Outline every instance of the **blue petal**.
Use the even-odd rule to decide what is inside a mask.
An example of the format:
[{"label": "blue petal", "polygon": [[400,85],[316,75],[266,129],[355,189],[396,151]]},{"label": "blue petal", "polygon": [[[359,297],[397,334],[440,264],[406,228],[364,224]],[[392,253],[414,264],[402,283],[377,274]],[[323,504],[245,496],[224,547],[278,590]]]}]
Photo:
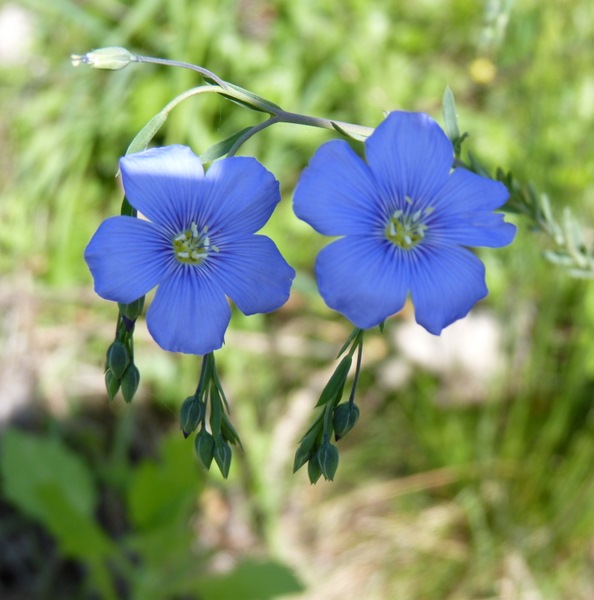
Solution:
[{"label": "blue petal", "polygon": [[388,242],[377,238],[353,237],[340,238],[321,250],[316,262],[316,272],[319,290],[327,305],[343,314],[358,327],[366,329],[377,325],[402,308],[406,300],[409,284],[409,265],[406,255]]},{"label": "blue petal", "polygon": [[169,351],[200,355],[204,355],[221,347],[224,341],[224,335],[232,313],[224,293],[216,281],[209,277],[202,270],[190,265],[180,265],[171,276],[159,286],[147,313],[147,325],[151,334],[160,347]]},{"label": "blue petal", "polygon": [[489,293],[485,283],[485,271],[483,263],[466,249],[457,247],[446,247],[432,248],[426,246],[416,254],[417,260],[411,264],[411,294],[415,310],[416,321],[432,334],[439,335],[443,329],[455,321],[465,316],[476,303]]},{"label": "blue petal", "polygon": [[462,168],[456,168],[449,176],[447,181],[443,187],[436,195],[430,204],[438,214],[453,214],[484,211],[490,212],[499,208],[504,204],[509,196],[507,188],[501,183],[476,174]]},{"label": "blue petal", "polygon": [[504,221],[503,215],[491,212],[503,204],[509,195],[506,187],[500,183],[475,174],[463,169],[456,169],[450,176],[446,184],[432,202],[433,212],[426,222],[429,228],[427,234],[428,238],[437,240],[441,243],[474,246],[500,247],[512,243],[517,227]]},{"label": "blue petal", "polygon": [[170,244],[160,228],[152,223],[131,217],[123,216],[117,216],[106,219],[100,226],[86,248],[84,256],[94,279],[95,290],[98,295],[106,299],[123,303],[129,303],[144,295],[166,277],[174,259]]},{"label": "blue petal", "polygon": [[199,216],[200,222],[206,224],[213,233],[220,231],[226,236],[253,233],[262,228],[269,218],[280,200],[279,185],[273,174],[268,171],[256,160],[250,157],[228,157],[214,163],[208,170],[205,178]]},{"label": "blue petal", "polygon": [[448,218],[441,218],[429,227],[426,238],[429,242],[434,240],[441,244],[450,245],[455,244],[471,247],[479,246],[490,247],[501,247],[510,244],[513,240],[516,233],[515,225],[505,222],[503,215],[494,213],[470,213],[466,215],[461,214]]},{"label": "blue petal", "polygon": [[140,153],[129,155],[120,159],[120,166],[125,193],[128,200],[136,209],[153,222],[166,226],[171,232],[176,233],[186,229],[196,214],[200,188],[203,184],[204,173],[201,161],[188,147],[179,145],[151,149]]},{"label": "blue petal", "polygon": [[397,111],[391,113],[376,129],[366,142],[366,153],[367,161],[379,185],[388,199],[396,203],[396,207],[403,208],[406,196],[423,205],[429,201],[447,180],[454,158],[452,145],[446,135],[435,121],[425,114]]},{"label": "blue petal", "polygon": [[244,314],[264,313],[277,309],[287,301],[295,272],[285,261],[273,242],[265,236],[251,235],[252,236],[236,239],[223,250],[213,256],[213,277],[217,279],[224,291]]},{"label": "blue petal", "polygon": [[320,233],[331,236],[343,235],[353,233],[364,233],[384,224],[385,220],[382,216],[390,212],[382,207],[382,199],[370,169],[345,141],[335,140],[326,143],[319,148],[302,174],[294,194],[294,211],[297,217],[307,222]]}]

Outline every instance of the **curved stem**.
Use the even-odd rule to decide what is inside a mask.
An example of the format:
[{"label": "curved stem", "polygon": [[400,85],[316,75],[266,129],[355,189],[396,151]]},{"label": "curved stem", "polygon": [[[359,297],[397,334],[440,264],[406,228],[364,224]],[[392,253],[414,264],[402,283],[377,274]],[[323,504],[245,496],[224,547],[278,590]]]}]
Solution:
[{"label": "curved stem", "polygon": [[199,73],[206,78],[211,79],[217,83],[217,85],[226,90],[228,89],[228,85],[219,77],[207,69],[190,63],[185,62],[138,55],[134,55],[137,62],[142,62],[146,63],[159,64],[169,66],[175,66],[192,70]]}]

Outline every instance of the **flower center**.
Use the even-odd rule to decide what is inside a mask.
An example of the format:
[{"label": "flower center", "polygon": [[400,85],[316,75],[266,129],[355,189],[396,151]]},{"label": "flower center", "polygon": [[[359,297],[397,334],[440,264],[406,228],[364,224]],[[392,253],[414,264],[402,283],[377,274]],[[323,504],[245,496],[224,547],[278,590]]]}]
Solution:
[{"label": "flower center", "polygon": [[[423,210],[419,210],[413,213],[406,209],[397,209],[388,220],[385,230],[385,235],[388,240],[401,248],[408,250],[416,246],[424,239],[426,231],[428,227],[424,221],[427,216],[433,212],[433,208],[430,207]],[[412,206],[412,200],[407,197],[406,202]]]},{"label": "flower center", "polygon": [[181,233],[173,239],[173,249],[177,260],[182,263],[191,264],[201,264],[207,257],[210,251],[218,252],[218,248],[214,245],[210,243],[210,239],[208,235],[208,230],[206,226],[199,233],[196,223],[192,222],[189,229]]}]

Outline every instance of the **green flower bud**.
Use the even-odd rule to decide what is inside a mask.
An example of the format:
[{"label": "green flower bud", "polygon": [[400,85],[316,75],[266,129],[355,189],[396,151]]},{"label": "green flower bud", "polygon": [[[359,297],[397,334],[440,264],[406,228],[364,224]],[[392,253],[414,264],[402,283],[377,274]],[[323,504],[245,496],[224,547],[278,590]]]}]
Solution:
[{"label": "green flower bud", "polygon": [[308,476],[311,484],[316,484],[322,474],[322,471],[318,459],[317,453],[310,458],[308,465]]},{"label": "green flower bud", "polygon": [[196,428],[204,416],[205,408],[204,403],[198,400],[194,395],[185,399],[180,408],[180,429],[182,429],[185,438]]},{"label": "green flower bud", "polygon": [[333,426],[335,434],[335,441],[337,441],[346,435],[354,426],[358,420],[360,412],[358,406],[353,403],[343,403],[336,407],[333,414]]},{"label": "green flower bud", "polygon": [[115,377],[109,368],[105,373],[105,385],[109,400],[112,401],[115,397],[117,393],[120,388],[120,379]]},{"label": "green flower bud", "polygon": [[130,354],[125,344],[120,341],[116,340],[109,347],[106,354],[106,363],[107,369],[111,371],[114,377],[119,380],[122,378],[130,362]]},{"label": "green flower bud", "polygon": [[232,451],[230,445],[221,438],[216,440],[213,456],[225,480],[228,476],[232,457]]},{"label": "green flower bud", "polygon": [[204,429],[202,429],[197,435],[194,442],[195,451],[198,458],[202,465],[208,470],[212,462],[215,446],[215,442],[213,437],[209,432]]},{"label": "green flower bud", "polygon": [[83,55],[71,55],[72,65],[76,67],[82,64],[87,64],[92,67],[98,69],[119,70],[125,67],[132,62],[137,61],[136,57],[123,47],[106,47],[89,52]]},{"label": "green flower bud", "polygon": [[133,321],[137,319],[141,314],[144,306],[145,298],[143,295],[142,297],[136,300],[131,303],[127,304],[118,303],[119,312],[130,320]]},{"label": "green flower bud", "polygon": [[316,455],[318,460],[319,466],[323,475],[326,480],[332,481],[338,467],[339,457],[338,449],[333,445],[326,441],[325,441],[319,449]]},{"label": "green flower bud", "polygon": [[120,382],[122,394],[127,403],[131,402],[138,388],[140,379],[140,373],[136,366],[133,363],[129,365]]}]

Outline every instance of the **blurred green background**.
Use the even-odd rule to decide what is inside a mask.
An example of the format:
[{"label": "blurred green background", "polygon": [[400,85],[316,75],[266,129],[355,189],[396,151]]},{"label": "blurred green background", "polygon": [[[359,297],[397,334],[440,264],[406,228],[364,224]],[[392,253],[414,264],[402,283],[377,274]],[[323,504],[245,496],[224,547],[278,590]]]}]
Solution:
[{"label": "blurred green background", "polygon": [[[341,465],[335,482],[310,486],[304,473],[291,474],[293,452],[314,414],[312,409],[350,326],[317,299],[311,271],[315,252],[325,243],[291,215],[291,192],[310,155],[333,133],[283,125],[270,128],[244,146],[241,153],[254,155],[281,180],[283,200],[267,229],[299,275],[291,301],[276,314],[246,318],[236,313],[218,362],[246,453],[236,453],[229,482],[200,470],[176,423],[180,403],[196,387],[197,359],[161,353],[139,323],[136,358],[143,380],[133,406],[108,402],[103,391],[103,355],[114,334],[116,308],[96,297],[81,253],[102,218],[118,212],[122,196],[115,176],[117,161],[139,129],[175,95],[201,82],[192,72],[151,65],[133,65],[115,73],[70,66],[69,54],[117,44],[141,54],[193,62],[292,111],[375,126],[390,109],[422,110],[441,120],[441,98],[446,84],[456,93],[461,128],[471,134],[466,144],[491,170],[500,165],[549,194],[554,215],[570,206],[592,238],[594,218],[594,8],[589,0],[418,0],[414,1],[246,0],[25,0],[0,3],[0,444],[0,597],[5,598],[121,598],[257,600],[285,595],[299,600],[414,599],[586,600],[594,597],[594,348],[594,291],[590,281],[576,280],[541,257],[549,242],[516,217],[520,231],[512,248],[483,252],[491,295],[466,319],[435,339],[415,326],[410,308],[388,323],[385,336],[369,334],[359,396],[362,418],[354,431],[340,443]],[[187,143],[197,153],[262,117],[213,96],[189,100],[174,111],[155,143]]]}]

